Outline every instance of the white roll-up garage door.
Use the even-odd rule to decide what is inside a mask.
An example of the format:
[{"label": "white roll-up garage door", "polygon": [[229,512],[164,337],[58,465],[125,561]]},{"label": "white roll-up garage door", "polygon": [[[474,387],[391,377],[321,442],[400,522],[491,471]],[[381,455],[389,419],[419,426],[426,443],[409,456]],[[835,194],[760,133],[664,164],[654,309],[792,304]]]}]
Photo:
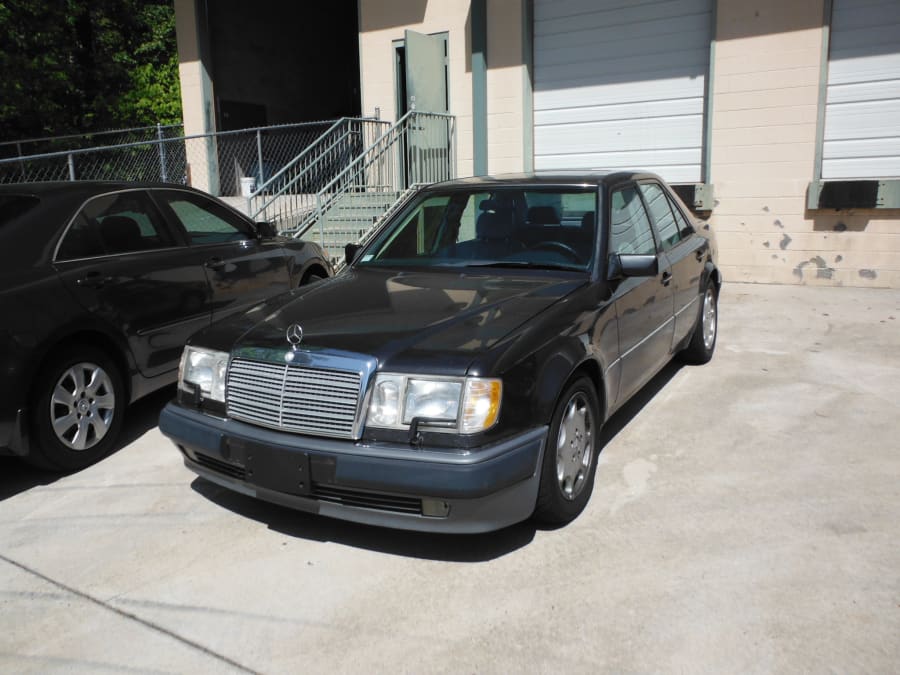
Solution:
[{"label": "white roll-up garage door", "polygon": [[900,177],[900,2],[896,0],[834,0],[831,26],[822,173],[823,179],[886,178]]},{"label": "white roll-up garage door", "polygon": [[534,0],[534,144],[536,170],[637,168],[655,171],[671,182],[698,182],[702,180],[705,95],[712,27],[712,0],[671,0],[636,3],[630,0]]}]

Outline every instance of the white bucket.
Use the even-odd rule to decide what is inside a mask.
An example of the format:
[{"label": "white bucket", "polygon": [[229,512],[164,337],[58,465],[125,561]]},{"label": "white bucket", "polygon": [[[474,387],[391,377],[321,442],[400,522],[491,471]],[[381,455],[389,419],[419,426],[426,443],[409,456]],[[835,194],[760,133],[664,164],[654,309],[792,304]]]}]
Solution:
[{"label": "white bucket", "polygon": [[241,187],[241,195],[244,197],[250,197],[254,191],[256,186],[256,181],[255,177],[243,177],[240,179]]}]

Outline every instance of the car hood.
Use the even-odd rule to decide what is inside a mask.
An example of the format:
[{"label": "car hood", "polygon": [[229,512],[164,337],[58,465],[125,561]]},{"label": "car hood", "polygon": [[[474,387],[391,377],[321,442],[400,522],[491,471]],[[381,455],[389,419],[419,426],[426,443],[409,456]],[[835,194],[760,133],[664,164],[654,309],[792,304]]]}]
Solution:
[{"label": "car hood", "polygon": [[586,283],[586,277],[511,272],[504,269],[501,275],[486,272],[458,271],[419,272],[357,269],[281,298],[277,303],[270,302],[244,315],[232,329],[231,337],[244,333],[231,348],[290,349],[286,334],[289,325],[299,324],[303,337],[298,349],[306,351],[334,350],[374,356],[382,369],[455,374],[466,372],[477,355],[490,349],[552,304]]}]

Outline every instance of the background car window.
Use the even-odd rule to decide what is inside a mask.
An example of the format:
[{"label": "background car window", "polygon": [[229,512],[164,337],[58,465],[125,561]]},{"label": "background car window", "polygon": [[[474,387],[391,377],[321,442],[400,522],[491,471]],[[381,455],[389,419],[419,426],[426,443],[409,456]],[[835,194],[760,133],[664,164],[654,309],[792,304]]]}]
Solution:
[{"label": "background car window", "polygon": [[651,255],[656,253],[656,248],[649,220],[647,214],[635,188],[627,188],[611,193],[611,218],[610,253]]},{"label": "background car window", "polygon": [[0,197],[0,228],[12,222],[19,218],[31,210],[39,205],[40,201],[37,197],[29,195],[4,195]]},{"label": "background car window", "polygon": [[681,237],[682,238],[689,236],[694,230],[693,226],[684,216],[681,211],[671,198],[669,198],[670,206],[676,220]]},{"label": "background car window", "polygon": [[174,246],[174,242],[156,209],[143,192],[129,191],[94,198],[87,203],[73,221],[60,246],[57,256],[57,260],[65,260],[144,251]]},{"label": "background car window", "polygon": [[252,239],[253,235],[248,226],[221,205],[184,191],[183,193],[169,193],[165,195],[165,200],[186,232],[191,244],[209,244]]},{"label": "background car window", "polygon": [[639,185],[658,230],[663,250],[668,250],[677,244],[681,239],[681,228],[676,221],[668,200],[662,188],[657,183],[641,183]]}]

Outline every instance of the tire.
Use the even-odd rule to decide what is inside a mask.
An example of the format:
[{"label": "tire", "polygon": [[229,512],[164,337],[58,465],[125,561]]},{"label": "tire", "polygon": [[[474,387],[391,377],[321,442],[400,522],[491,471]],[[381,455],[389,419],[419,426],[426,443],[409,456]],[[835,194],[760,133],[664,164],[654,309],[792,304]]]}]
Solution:
[{"label": "tire", "polygon": [[553,414],[544,455],[538,496],[534,513],[534,520],[549,525],[559,525],[567,523],[576,518],[584,509],[592,493],[599,449],[600,420],[598,399],[593,383],[586,377],[580,377],[565,389]]},{"label": "tire", "polygon": [[698,364],[704,364],[710,361],[715,350],[717,334],[717,320],[718,316],[717,309],[718,289],[713,282],[709,282],[704,290],[698,315],[691,339],[687,347],[678,354],[679,359],[687,363]]},{"label": "tire", "polygon": [[93,347],[84,345],[69,348],[44,369],[39,376],[31,407],[32,439],[28,461],[41,468],[68,472],[80,470],[98,461],[113,449],[121,429],[127,400],[121,372],[116,363],[101,351]]},{"label": "tire", "polygon": [[325,279],[326,278],[316,273],[310,273],[305,276],[300,285],[303,286],[310,285],[316,283]]}]

